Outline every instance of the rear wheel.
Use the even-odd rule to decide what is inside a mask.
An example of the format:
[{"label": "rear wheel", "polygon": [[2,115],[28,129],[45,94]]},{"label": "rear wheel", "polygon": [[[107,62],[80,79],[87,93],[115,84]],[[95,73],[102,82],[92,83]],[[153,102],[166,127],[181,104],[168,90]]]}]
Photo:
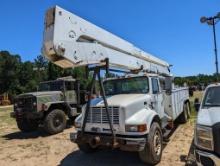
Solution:
[{"label": "rear wheel", "polygon": [[161,159],[162,153],[162,149],[163,145],[162,142],[162,134],[161,129],[158,123],[154,122],[151,126],[151,128],[148,137],[148,141],[146,143],[144,150],[139,152],[139,156],[141,160],[145,163],[152,165],[155,165],[159,163]]},{"label": "rear wheel", "polygon": [[38,126],[39,125],[37,121],[33,120],[30,120],[26,118],[21,118],[23,119],[18,119],[16,120],[18,128],[23,132],[29,132],[37,130]]},{"label": "rear wheel", "polygon": [[190,105],[187,101],[186,106],[187,114],[188,120],[191,116],[191,112]]},{"label": "rear wheel", "polygon": [[185,103],[183,107],[183,111],[179,117],[179,122],[182,123],[186,123],[188,119],[188,118],[189,114],[188,116],[189,112],[189,108],[188,110],[189,106],[188,108],[187,103]]},{"label": "rear wheel", "polygon": [[67,122],[65,113],[61,110],[57,109],[52,110],[49,114],[48,113],[44,121],[44,129],[50,134],[56,134],[61,132],[66,128],[66,124]]}]

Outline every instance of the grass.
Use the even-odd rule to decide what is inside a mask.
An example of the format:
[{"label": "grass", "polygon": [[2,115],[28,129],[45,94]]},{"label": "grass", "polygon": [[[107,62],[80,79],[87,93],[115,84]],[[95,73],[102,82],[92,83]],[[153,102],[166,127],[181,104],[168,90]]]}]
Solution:
[{"label": "grass", "polygon": [[8,111],[12,112],[13,110],[13,105],[9,105],[11,106],[0,106],[0,113],[4,111],[6,111],[4,112]]},{"label": "grass", "polygon": [[195,98],[198,98],[200,102],[202,100],[203,92],[204,91],[195,91],[193,95],[193,97],[190,97],[190,101],[191,103],[194,102]]},{"label": "grass", "polygon": [[197,112],[194,107],[194,102],[195,98],[199,98],[199,102],[200,101],[202,100],[203,92],[204,91],[195,91],[193,96],[191,97],[190,98],[191,112],[191,119],[190,120],[194,122],[195,122],[197,116]]},{"label": "grass", "polygon": [[10,126],[15,124],[15,120],[14,119],[10,117],[10,114],[13,110],[13,106],[8,106],[6,107],[0,107],[0,131],[5,129],[5,127],[6,129],[8,125]]}]

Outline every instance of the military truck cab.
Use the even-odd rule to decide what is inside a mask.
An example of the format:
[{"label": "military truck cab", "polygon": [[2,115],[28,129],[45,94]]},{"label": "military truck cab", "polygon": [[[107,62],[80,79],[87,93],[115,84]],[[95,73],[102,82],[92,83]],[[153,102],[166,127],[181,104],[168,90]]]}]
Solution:
[{"label": "military truck cab", "polygon": [[19,95],[15,98],[14,108],[14,112],[11,117],[17,118],[16,119],[18,127],[21,131],[26,131],[24,132],[31,131],[37,129],[41,123],[44,127],[44,128],[48,133],[53,134],[58,133],[64,130],[66,126],[67,117],[70,119],[75,119],[75,117],[81,113],[81,108],[85,101],[85,95],[86,91],[82,87],[79,81],[70,77],[66,77],[62,78],[52,81],[42,82],[39,84],[38,91],[36,92],[27,93]]}]

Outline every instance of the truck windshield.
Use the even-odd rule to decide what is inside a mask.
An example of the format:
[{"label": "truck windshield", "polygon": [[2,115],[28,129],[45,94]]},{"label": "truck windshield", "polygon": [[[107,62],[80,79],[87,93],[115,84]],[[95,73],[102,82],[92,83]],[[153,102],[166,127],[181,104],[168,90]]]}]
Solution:
[{"label": "truck windshield", "polygon": [[123,94],[140,93],[148,93],[149,89],[148,77],[131,77],[131,78],[127,78],[114,80],[109,80],[104,82],[104,86],[106,94],[107,95]]},{"label": "truck windshield", "polygon": [[63,81],[54,81],[52,82],[44,82],[40,83],[38,91],[59,91],[63,90],[64,86],[63,88]]},{"label": "truck windshield", "polygon": [[203,104],[203,107],[219,107],[220,105],[220,87],[212,87],[208,89],[205,96]]}]

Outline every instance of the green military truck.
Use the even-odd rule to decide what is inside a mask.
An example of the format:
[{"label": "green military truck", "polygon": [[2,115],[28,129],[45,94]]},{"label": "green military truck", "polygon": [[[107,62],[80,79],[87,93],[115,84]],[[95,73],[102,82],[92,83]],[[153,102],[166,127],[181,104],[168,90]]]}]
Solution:
[{"label": "green military truck", "polygon": [[40,83],[39,87],[37,92],[26,93],[17,96],[14,101],[14,111],[11,115],[11,117],[15,118],[19,129],[24,132],[27,132],[35,130],[41,125],[44,127],[45,131],[51,134],[55,134],[63,131],[66,127],[67,121],[67,117],[72,120],[81,113],[81,108],[85,101],[86,92],[81,86],[79,81],[70,77],[64,77],[53,81],[49,81]]}]

